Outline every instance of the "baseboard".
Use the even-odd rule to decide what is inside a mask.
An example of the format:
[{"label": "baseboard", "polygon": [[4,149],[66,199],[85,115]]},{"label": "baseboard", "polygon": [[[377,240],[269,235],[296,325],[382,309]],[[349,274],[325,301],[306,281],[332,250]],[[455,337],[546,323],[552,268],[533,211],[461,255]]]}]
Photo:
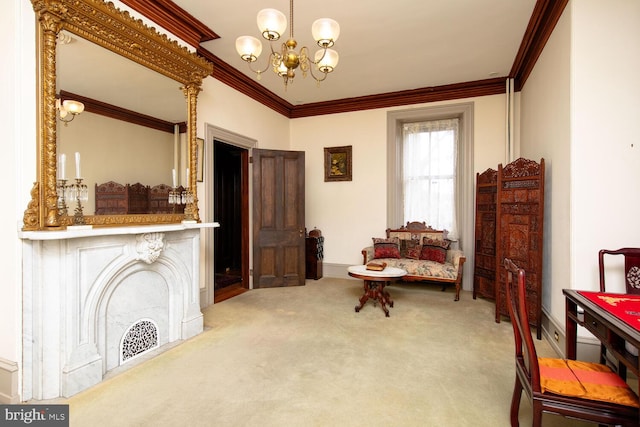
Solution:
[{"label": "baseboard", "polygon": [[0,358],[0,404],[16,404],[20,402],[20,396],[18,390],[19,370],[17,362],[13,362],[5,359]]},{"label": "baseboard", "polygon": [[205,286],[204,288],[200,288],[199,297],[200,297],[199,302],[200,300],[200,309],[204,309],[205,308],[209,305],[211,304],[208,298],[209,294],[208,290]]},{"label": "baseboard", "polygon": [[[561,324],[551,317],[543,307],[542,326],[543,335],[547,340],[559,357],[566,358],[566,330],[565,325]],[[585,361],[595,362],[599,362],[600,341],[580,327],[580,330],[585,331],[586,335],[582,335],[578,334],[577,343],[577,359]]]},{"label": "baseboard", "polygon": [[323,263],[323,277],[337,278],[350,279],[354,279],[348,275],[347,268],[351,265],[349,264]]},{"label": "baseboard", "polygon": [[551,317],[548,314],[543,307],[542,314],[542,335],[549,343],[554,350],[557,356],[562,358],[566,357],[565,351],[566,347],[566,336],[564,327],[560,325]]}]

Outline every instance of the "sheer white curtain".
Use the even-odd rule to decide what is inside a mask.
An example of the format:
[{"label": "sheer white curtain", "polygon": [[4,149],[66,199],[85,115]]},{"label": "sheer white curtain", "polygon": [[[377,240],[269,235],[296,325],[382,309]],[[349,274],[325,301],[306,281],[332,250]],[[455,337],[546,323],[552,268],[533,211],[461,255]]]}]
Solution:
[{"label": "sheer white curtain", "polygon": [[449,231],[449,238],[455,240],[459,237],[456,216],[456,177],[458,150],[458,135],[459,119],[449,119],[403,124],[403,190],[404,222],[411,221],[424,221],[435,229],[444,229]]}]

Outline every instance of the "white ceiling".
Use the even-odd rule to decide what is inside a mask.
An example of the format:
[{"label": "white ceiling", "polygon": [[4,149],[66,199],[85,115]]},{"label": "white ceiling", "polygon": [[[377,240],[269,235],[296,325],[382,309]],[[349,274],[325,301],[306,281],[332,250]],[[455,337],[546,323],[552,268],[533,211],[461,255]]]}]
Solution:
[{"label": "white ceiling", "polygon": [[[282,80],[269,70],[258,82],[279,97],[294,105],[333,100],[508,76],[535,5],[535,0],[396,0],[392,2],[373,2],[365,0],[326,0],[322,3],[298,0],[294,5],[295,37],[300,46],[306,45],[314,52],[310,28],[315,19],[327,16],[338,21],[341,27],[340,36],[334,47],[340,54],[339,65],[318,88],[311,76],[303,77],[298,71],[294,82],[285,90]],[[73,35],[73,42],[58,47],[58,89],[74,93],[172,122],[185,121],[184,97],[178,83]],[[172,0],[178,5],[219,35],[220,39],[204,42],[202,46],[228,64],[255,80],[254,76],[235,51],[235,39],[243,34],[259,37],[255,15],[261,8],[274,7],[289,16],[289,0],[245,0],[223,1],[199,0]],[[262,57],[258,61],[261,69],[266,66],[268,46],[264,40]]]},{"label": "white ceiling", "polygon": [[[339,65],[318,88],[311,75],[302,80],[302,73],[298,71],[294,83],[285,90],[282,80],[270,71],[264,74],[259,82],[278,96],[295,105],[479,80],[508,75],[510,71],[535,5],[535,0],[396,0],[392,2],[375,2],[368,0],[328,0],[317,2],[297,0],[294,4],[294,35],[299,47],[308,46],[312,53],[316,50],[311,34],[311,24],[317,18],[328,17],[337,20],[342,30],[334,48],[340,55]],[[279,10],[289,17],[289,0],[238,0],[230,1],[172,0],[178,5],[219,35],[220,39],[204,42],[202,46],[231,66],[256,79],[234,49],[237,36],[250,35],[261,39],[256,23],[256,14],[260,9],[269,7]],[[263,52],[258,62],[258,68],[266,68],[268,41],[263,40]]]}]

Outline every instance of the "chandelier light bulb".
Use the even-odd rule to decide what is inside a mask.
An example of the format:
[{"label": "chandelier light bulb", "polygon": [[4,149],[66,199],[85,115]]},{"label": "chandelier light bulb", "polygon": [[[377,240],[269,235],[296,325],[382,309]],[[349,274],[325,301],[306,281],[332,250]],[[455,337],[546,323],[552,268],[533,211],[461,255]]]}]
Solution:
[{"label": "chandelier light bulb", "polygon": [[258,12],[257,19],[257,25],[262,35],[265,39],[274,41],[279,39],[281,35],[285,32],[287,25],[287,21],[285,15],[281,12],[275,9],[267,8],[269,9],[263,9]]},{"label": "chandelier light bulb", "polygon": [[56,108],[58,111],[59,118],[64,122],[66,127],[68,122],[72,121],[75,117],[77,115],[83,112],[85,107],[83,103],[78,101],[71,100],[67,100],[61,101],[60,99],[56,99]]},{"label": "chandelier light bulb", "polygon": [[249,62],[255,62],[260,55],[262,51],[262,44],[257,38],[250,36],[241,36],[236,39],[236,50],[243,60]]},{"label": "chandelier light bulb", "polygon": [[317,64],[318,70],[324,73],[328,73],[332,72],[337,65],[339,60],[339,55],[335,50],[331,49],[320,49],[315,54],[315,61]]},{"label": "chandelier light bulb", "polygon": [[277,67],[274,67],[274,71],[278,76],[282,77],[287,75],[287,72],[288,70],[285,64],[281,61],[278,65]]},{"label": "chandelier light bulb", "polygon": [[332,47],[338,38],[340,33],[340,26],[335,20],[328,18],[322,18],[315,21],[312,25],[312,34],[314,39],[320,47]]},{"label": "chandelier light bulb", "polygon": [[62,104],[62,108],[67,112],[73,114],[73,115],[82,113],[84,110],[84,104],[78,101],[70,100],[65,100]]}]

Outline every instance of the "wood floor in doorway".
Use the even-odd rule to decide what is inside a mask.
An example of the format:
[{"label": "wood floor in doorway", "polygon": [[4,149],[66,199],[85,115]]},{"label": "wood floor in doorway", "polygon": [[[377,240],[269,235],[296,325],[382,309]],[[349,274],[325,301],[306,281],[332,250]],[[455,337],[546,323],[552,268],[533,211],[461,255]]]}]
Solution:
[{"label": "wood floor in doorway", "polygon": [[214,303],[218,303],[248,291],[248,289],[244,288],[240,283],[232,285],[217,289],[214,290]]}]

